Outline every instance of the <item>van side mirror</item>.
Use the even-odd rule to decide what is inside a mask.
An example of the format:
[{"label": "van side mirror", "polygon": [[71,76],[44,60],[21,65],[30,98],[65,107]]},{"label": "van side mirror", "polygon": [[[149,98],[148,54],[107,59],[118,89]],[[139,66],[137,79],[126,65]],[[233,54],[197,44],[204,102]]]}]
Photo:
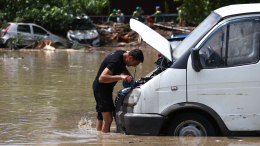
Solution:
[{"label": "van side mirror", "polygon": [[192,47],[191,52],[192,65],[193,69],[197,72],[201,72],[199,71],[203,68],[202,67],[200,60],[199,49],[197,48],[193,48]]}]

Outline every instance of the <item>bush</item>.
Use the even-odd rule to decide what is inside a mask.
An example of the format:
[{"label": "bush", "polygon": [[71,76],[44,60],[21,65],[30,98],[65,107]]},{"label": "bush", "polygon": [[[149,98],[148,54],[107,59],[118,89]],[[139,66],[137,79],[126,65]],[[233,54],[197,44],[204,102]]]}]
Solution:
[{"label": "bush", "polygon": [[1,21],[0,22],[0,28],[2,28],[6,23],[7,22]]},{"label": "bush", "polygon": [[11,49],[17,49],[18,47],[19,44],[20,46],[19,42],[23,35],[24,34],[20,33],[17,38],[11,38],[9,39],[7,44],[10,50]]},{"label": "bush", "polygon": [[259,0],[218,0],[175,0],[173,1],[182,2],[182,4],[181,6],[177,8],[179,15],[178,19],[180,20],[187,19],[193,22],[200,22],[202,21],[214,10],[221,7],[233,4],[237,4],[254,3],[259,3]]}]

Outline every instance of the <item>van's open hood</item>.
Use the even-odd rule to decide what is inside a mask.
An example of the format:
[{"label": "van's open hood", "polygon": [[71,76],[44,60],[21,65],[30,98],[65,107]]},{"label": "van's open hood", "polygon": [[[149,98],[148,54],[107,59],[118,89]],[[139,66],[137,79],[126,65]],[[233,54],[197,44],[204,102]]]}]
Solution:
[{"label": "van's open hood", "polygon": [[162,36],[153,30],[152,29],[141,22],[138,22],[140,21],[134,19],[130,19],[130,25],[131,29],[135,31],[141,36],[143,40],[151,46],[158,51],[168,59],[171,61],[172,61],[172,58],[170,44],[168,40],[167,40]]}]

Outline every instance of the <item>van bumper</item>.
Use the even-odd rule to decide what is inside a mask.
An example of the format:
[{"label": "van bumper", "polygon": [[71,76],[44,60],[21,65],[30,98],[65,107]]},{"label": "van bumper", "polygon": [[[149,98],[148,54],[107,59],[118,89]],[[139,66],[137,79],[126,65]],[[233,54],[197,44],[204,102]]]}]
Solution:
[{"label": "van bumper", "polygon": [[165,117],[157,114],[141,114],[129,113],[125,113],[120,111],[116,113],[116,122],[117,130],[121,133],[135,135],[158,135],[165,120]]}]

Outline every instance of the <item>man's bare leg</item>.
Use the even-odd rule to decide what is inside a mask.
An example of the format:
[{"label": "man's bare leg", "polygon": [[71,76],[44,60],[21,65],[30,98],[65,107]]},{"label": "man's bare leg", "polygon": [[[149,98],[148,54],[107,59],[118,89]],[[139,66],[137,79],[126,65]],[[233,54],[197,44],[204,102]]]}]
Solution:
[{"label": "man's bare leg", "polygon": [[110,127],[113,120],[113,117],[112,112],[102,112],[103,121],[102,126],[102,132],[110,132]]},{"label": "man's bare leg", "polygon": [[97,119],[96,127],[97,131],[101,131],[102,130],[102,126],[103,120],[99,120]]}]

